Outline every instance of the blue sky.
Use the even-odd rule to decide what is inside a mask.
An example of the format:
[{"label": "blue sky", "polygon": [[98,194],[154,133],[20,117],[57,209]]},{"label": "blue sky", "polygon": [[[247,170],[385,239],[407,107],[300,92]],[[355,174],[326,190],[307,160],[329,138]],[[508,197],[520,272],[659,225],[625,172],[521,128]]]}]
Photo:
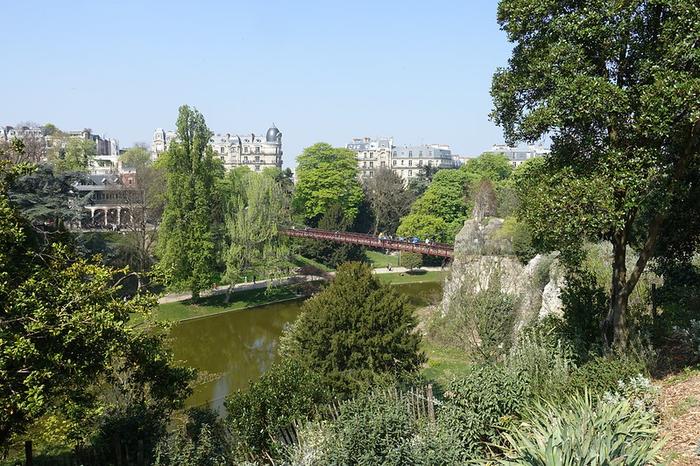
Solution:
[{"label": "blue sky", "polygon": [[0,124],[14,124],[21,121],[51,122],[63,129],[89,128],[119,140],[122,147],[150,141],[155,127],[173,128],[179,105],[187,103],[200,109],[213,132],[264,132],[273,121],[283,132],[284,164],[290,167],[303,148],[320,140],[342,146],[354,136],[392,135],[398,144],[447,143],[459,154],[474,155],[503,140],[502,132],[487,119],[491,106],[489,91],[492,72],[507,62],[511,46],[495,21],[497,0],[369,1],[168,1],[57,1],[5,2],[0,9],[0,43],[4,44],[0,77]]}]

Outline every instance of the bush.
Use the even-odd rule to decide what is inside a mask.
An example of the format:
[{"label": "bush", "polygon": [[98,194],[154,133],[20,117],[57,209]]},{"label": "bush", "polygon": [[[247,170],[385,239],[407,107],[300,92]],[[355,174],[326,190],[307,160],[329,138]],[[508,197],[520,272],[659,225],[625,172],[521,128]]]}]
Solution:
[{"label": "bush", "polygon": [[566,286],[562,291],[561,295],[564,311],[563,316],[562,333],[573,345],[578,363],[588,359],[590,353],[598,353],[603,345],[601,334],[600,325],[607,312],[608,304],[607,292],[597,284],[595,277],[590,273],[582,271],[574,272],[569,271],[566,278]]},{"label": "bush", "polygon": [[256,381],[252,383],[247,391],[238,391],[227,398],[226,407],[228,412],[227,423],[240,450],[258,453],[269,449],[273,438],[277,436],[279,429],[287,426],[296,420],[310,416],[316,404],[328,402],[328,396],[319,376],[294,360],[285,360],[274,365]]},{"label": "bush", "polygon": [[328,424],[312,424],[305,427],[302,431],[299,444],[290,449],[288,459],[291,464],[308,466],[333,464],[352,465],[432,465],[430,466],[461,464],[465,462],[466,456],[457,436],[444,425],[431,423],[424,419],[416,420],[405,400],[382,394],[375,394],[356,399],[342,406],[340,415],[335,422]]},{"label": "bush", "polygon": [[483,365],[477,367],[464,378],[453,381],[447,385],[444,395],[445,401],[438,414],[440,422],[460,438],[464,450],[473,454],[477,453],[486,454],[488,445],[499,441],[501,431],[517,418],[530,395],[526,383],[518,374],[498,365]]},{"label": "bush", "polygon": [[230,445],[226,433],[225,427],[215,412],[205,408],[193,408],[187,412],[188,419],[185,426],[165,438],[157,445],[155,455],[155,466],[186,466],[190,465],[213,466],[232,464],[234,459],[231,454]]},{"label": "bush", "polygon": [[594,358],[577,369],[572,374],[569,384],[569,393],[589,391],[593,394],[601,396],[607,392],[614,392],[619,386],[618,382],[628,380],[640,374],[647,374],[646,364],[642,361],[638,359],[624,356],[610,355],[611,356],[599,356]]},{"label": "bush", "polygon": [[539,326],[532,329],[523,331],[516,343],[511,350],[506,359],[506,367],[523,380],[527,382],[530,391],[534,397],[551,398],[557,397],[562,391],[569,379],[570,374],[574,367],[572,353],[567,343],[561,340],[554,329],[547,329],[543,326]]},{"label": "bush", "polygon": [[513,340],[513,327],[515,320],[516,298],[500,291],[500,281],[496,279],[491,279],[488,289],[474,292],[462,290],[459,296],[452,303],[446,316],[438,316],[431,322],[430,329],[431,336],[447,345],[454,346],[469,352],[475,358],[491,362],[496,360],[508,352]]},{"label": "bush", "polygon": [[287,357],[295,358],[322,375],[324,384],[332,389],[334,393],[344,396],[350,396],[378,383],[382,384],[393,379],[402,379],[415,374],[424,360],[424,356],[419,349],[421,337],[415,330],[416,320],[407,299],[390,286],[380,284],[367,264],[347,263],[340,266],[334,280],[328,287],[304,303],[301,314],[284,339],[284,347],[289,353]]},{"label": "bush", "polygon": [[626,399],[617,404],[597,403],[589,393],[575,395],[567,404],[537,403],[526,413],[527,420],[504,435],[507,445],[505,452],[506,458],[500,464],[517,465],[536,465],[540,466],[622,464],[629,466],[643,466],[657,463],[657,456],[660,450],[654,416],[646,411],[635,409]]}]

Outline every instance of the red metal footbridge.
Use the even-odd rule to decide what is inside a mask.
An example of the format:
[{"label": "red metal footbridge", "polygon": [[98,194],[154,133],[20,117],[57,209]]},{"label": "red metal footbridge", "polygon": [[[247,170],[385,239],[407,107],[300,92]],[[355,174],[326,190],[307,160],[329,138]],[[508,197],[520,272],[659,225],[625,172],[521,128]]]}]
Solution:
[{"label": "red metal footbridge", "polygon": [[413,242],[409,239],[402,241],[395,239],[382,238],[372,235],[359,233],[339,231],[334,231],[311,228],[293,228],[289,229],[280,229],[279,232],[285,236],[331,241],[342,243],[356,244],[374,248],[403,251],[447,258],[453,257],[453,246],[448,244],[438,243]]}]

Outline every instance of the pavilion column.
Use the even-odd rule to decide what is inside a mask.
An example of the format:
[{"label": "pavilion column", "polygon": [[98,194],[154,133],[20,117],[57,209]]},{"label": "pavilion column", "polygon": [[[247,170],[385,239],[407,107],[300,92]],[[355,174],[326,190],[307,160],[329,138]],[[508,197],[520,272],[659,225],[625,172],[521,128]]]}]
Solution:
[{"label": "pavilion column", "polygon": [[104,225],[107,226],[108,224],[108,213],[109,209],[108,208],[104,208]]},{"label": "pavilion column", "polygon": [[116,223],[118,227],[119,226],[121,225],[121,207],[118,206],[116,209],[117,213],[117,219]]}]

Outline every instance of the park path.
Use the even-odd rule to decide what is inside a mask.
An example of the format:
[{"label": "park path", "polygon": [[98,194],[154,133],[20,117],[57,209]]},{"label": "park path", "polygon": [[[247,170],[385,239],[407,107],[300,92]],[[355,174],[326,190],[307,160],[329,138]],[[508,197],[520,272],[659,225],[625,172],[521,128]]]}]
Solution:
[{"label": "park path", "polygon": [[[313,275],[297,275],[290,277],[285,277],[273,280],[271,285],[276,287],[324,279],[324,277]],[[236,293],[244,291],[266,288],[270,280],[260,280],[255,283],[250,282],[237,284],[233,287],[232,293]],[[189,300],[193,296],[188,292],[182,293],[170,293],[163,296],[158,300],[158,304],[164,304]],[[230,285],[222,285],[211,289],[200,292],[200,297],[207,297],[226,293]],[[392,267],[391,269],[385,268],[379,268],[373,269],[374,274],[397,273],[407,273],[409,269],[402,267]],[[447,269],[439,267],[421,267],[421,271],[442,271]],[[324,274],[333,276],[336,272],[328,272]]]}]

